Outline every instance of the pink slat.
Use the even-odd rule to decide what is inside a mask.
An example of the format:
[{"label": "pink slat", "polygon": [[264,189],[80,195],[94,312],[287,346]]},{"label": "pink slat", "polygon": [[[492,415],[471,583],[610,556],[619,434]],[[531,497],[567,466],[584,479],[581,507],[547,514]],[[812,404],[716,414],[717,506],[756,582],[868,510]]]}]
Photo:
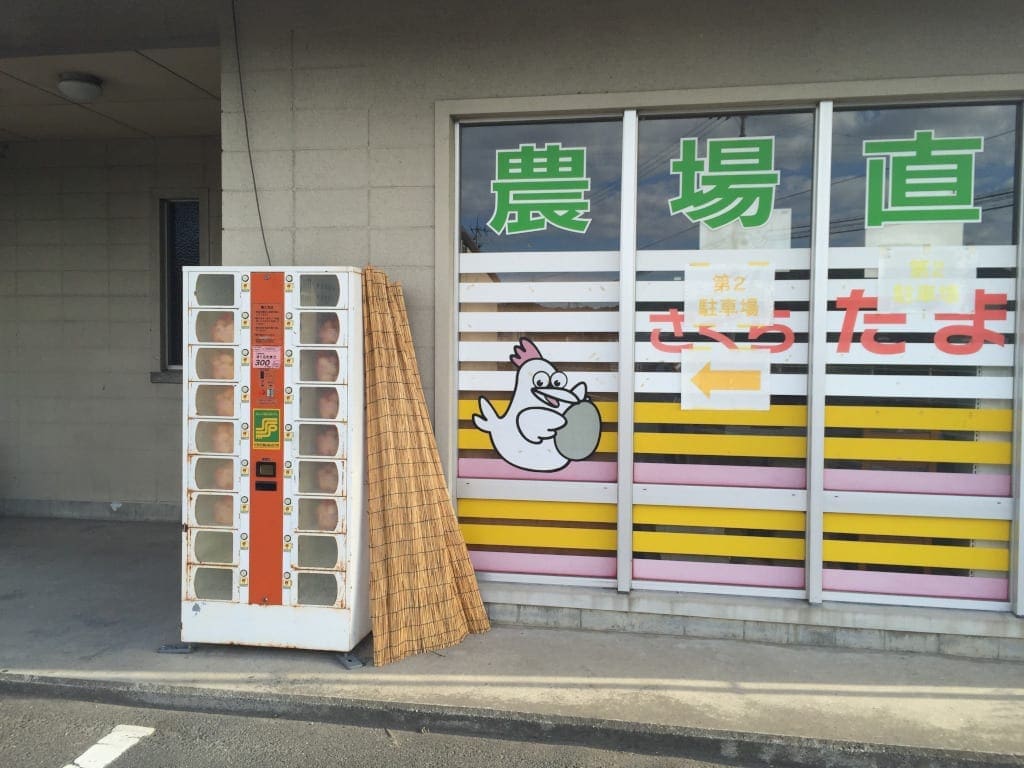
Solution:
[{"label": "pink slat", "polygon": [[569,481],[598,482],[615,482],[617,478],[617,466],[615,462],[605,461],[592,461],[574,462],[565,468],[555,472],[531,472],[514,467],[499,459],[458,459],[458,477],[464,478],[513,479]]},{"label": "pink slat", "polygon": [[823,586],[825,590],[913,596],[1004,601],[1008,599],[1008,578],[1003,578],[916,574],[834,569],[824,569],[823,574]]},{"label": "pink slat", "polygon": [[1005,474],[934,473],[922,472],[841,469],[824,469],[824,485],[827,490],[874,491],[905,493],[920,493],[1005,497],[1010,496],[1010,476]]},{"label": "pink slat", "polygon": [[559,555],[482,551],[471,551],[470,558],[476,571],[485,572],[516,573],[561,576],[612,578],[616,577],[616,561],[614,557]]},{"label": "pink slat", "polygon": [[633,578],[638,579],[677,582],[802,589],[804,585],[804,567],[746,565],[738,564],[635,559],[633,565]]},{"label": "pink slat", "polygon": [[791,488],[805,488],[806,473],[803,468],[790,468],[687,464],[636,463],[634,469],[634,482],[647,483],[736,487]]}]

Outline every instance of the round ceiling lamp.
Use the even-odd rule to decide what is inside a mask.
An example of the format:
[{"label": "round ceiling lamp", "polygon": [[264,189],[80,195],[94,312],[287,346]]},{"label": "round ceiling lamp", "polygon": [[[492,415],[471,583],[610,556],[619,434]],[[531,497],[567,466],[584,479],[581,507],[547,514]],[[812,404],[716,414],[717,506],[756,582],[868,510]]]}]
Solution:
[{"label": "round ceiling lamp", "polygon": [[102,80],[92,74],[73,72],[60,73],[57,86],[60,93],[67,99],[76,103],[89,103],[96,100],[102,94]]}]

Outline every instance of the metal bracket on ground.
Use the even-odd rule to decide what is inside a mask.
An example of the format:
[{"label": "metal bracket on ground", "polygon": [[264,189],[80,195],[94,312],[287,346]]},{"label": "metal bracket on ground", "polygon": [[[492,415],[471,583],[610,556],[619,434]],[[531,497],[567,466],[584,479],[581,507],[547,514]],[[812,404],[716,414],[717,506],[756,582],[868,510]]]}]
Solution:
[{"label": "metal bracket on ground", "polygon": [[191,643],[168,643],[160,646],[157,650],[158,653],[175,654],[190,654],[195,650],[195,646]]},{"label": "metal bracket on ground", "polygon": [[339,653],[334,655],[336,659],[345,669],[355,669],[365,666],[363,662],[358,657],[351,653]]}]

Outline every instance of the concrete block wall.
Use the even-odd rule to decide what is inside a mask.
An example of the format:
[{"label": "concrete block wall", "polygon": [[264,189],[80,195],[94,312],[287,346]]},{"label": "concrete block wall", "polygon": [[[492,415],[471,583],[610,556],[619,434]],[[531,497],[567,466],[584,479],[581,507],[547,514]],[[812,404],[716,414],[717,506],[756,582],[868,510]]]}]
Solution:
[{"label": "concrete block wall", "polygon": [[219,259],[219,139],[213,138],[16,142],[0,146],[0,435],[0,514],[177,519],[180,490],[180,384],[151,384],[150,375],[159,368],[160,332],[155,309],[159,302],[157,220],[153,190],[209,189],[211,256]]},{"label": "concrete block wall", "polygon": [[[430,404],[434,387],[434,103],[443,100],[689,89],[930,76],[996,74],[1021,71],[1019,48],[1024,22],[1012,0],[988,0],[968,5],[948,0],[894,4],[880,0],[844,4],[796,0],[772,3],[679,1],[556,3],[528,0],[511,5],[456,0],[439,4],[392,0],[358,4],[311,0],[287,3],[255,0],[237,5],[237,41],[228,4],[221,19],[224,210],[224,264],[267,263],[254,203],[245,132],[246,121],[270,258],[275,265],[322,263],[379,267],[404,284],[418,358]],[[245,121],[236,60],[236,43],[244,83]]]}]

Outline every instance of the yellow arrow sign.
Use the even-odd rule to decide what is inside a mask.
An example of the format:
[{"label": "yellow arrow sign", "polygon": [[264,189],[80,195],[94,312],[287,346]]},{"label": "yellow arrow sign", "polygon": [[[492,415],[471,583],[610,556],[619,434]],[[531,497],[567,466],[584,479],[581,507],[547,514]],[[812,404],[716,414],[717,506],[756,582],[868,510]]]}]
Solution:
[{"label": "yellow arrow sign", "polygon": [[710,361],[690,379],[709,399],[713,390],[756,391],[761,390],[761,372],[757,370],[712,370]]}]

